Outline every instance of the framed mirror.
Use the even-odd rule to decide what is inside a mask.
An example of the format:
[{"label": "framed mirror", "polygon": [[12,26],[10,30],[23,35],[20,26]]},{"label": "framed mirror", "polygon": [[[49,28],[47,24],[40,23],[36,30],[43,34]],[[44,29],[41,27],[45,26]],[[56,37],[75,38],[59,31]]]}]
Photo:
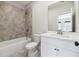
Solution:
[{"label": "framed mirror", "polygon": [[48,24],[48,30],[51,31],[55,31],[60,30],[64,32],[75,32],[75,17],[74,6],[74,2],[72,1],[60,1],[62,2],[58,2],[49,6],[48,13],[49,17]]}]

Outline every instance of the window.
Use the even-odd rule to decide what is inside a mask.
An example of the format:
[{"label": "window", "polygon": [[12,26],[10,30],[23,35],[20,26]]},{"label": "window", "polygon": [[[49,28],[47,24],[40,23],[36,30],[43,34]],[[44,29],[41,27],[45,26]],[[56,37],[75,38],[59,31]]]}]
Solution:
[{"label": "window", "polygon": [[68,14],[59,15],[57,19],[58,19],[58,23],[57,21],[58,26],[58,30],[61,30],[67,32],[71,32],[72,30],[72,13],[66,13]]}]

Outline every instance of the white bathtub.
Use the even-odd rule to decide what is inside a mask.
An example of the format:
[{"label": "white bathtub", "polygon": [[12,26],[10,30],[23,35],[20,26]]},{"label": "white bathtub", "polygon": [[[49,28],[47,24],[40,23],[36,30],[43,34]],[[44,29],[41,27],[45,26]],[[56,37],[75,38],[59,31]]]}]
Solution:
[{"label": "white bathtub", "polygon": [[10,57],[15,56],[16,52],[20,50],[25,50],[25,45],[31,41],[31,39],[26,39],[26,37],[20,37],[22,38],[17,38],[15,39],[2,42],[0,42],[0,57]]}]

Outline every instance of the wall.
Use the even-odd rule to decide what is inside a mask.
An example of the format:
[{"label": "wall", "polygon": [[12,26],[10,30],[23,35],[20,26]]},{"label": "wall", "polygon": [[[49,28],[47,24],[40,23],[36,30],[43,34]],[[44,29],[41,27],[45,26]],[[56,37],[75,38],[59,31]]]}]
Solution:
[{"label": "wall", "polygon": [[[35,1],[31,3],[25,7],[27,11],[26,12],[27,13],[26,19],[28,25],[28,23],[30,23],[29,26],[31,28],[28,30],[33,33],[32,34],[40,34],[40,33],[44,33],[48,31],[48,7],[50,5],[57,2],[57,1]],[[32,20],[30,15],[32,14]],[[29,15],[29,17],[27,17]],[[31,31],[31,30],[33,30]],[[30,21],[30,22],[29,22]],[[27,29],[26,29],[27,30]],[[31,33],[30,34],[31,34]]]},{"label": "wall", "polygon": [[25,22],[26,34],[27,37],[32,37],[32,8],[33,7],[29,6],[30,7],[26,6],[27,7],[29,8],[25,9]]},{"label": "wall", "polygon": [[76,19],[76,32],[79,32],[79,1],[75,1],[75,7]]},{"label": "wall", "polygon": [[1,2],[0,5],[0,41],[10,40],[16,38],[25,36],[26,33],[25,28],[25,11],[22,9],[16,7],[4,2]]},{"label": "wall", "polygon": [[48,31],[48,7],[47,2],[43,1],[39,1],[37,2],[33,2],[32,5],[32,33],[35,34],[39,34],[44,33]]},{"label": "wall", "polygon": [[[51,31],[56,31],[57,29],[57,16],[65,13],[71,12],[71,8],[70,10],[71,6],[73,9],[74,7],[73,8],[74,4],[70,2],[69,2],[67,3],[66,3],[62,5],[58,5],[54,6],[52,4],[51,8],[49,5],[48,14],[48,18],[49,16],[48,23],[48,30]],[[58,3],[57,2],[57,4],[58,4]]]}]

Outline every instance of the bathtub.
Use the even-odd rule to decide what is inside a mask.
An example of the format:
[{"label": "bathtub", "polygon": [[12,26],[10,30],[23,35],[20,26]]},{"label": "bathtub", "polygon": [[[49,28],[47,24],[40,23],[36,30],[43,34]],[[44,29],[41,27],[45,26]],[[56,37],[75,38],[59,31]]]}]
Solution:
[{"label": "bathtub", "polygon": [[17,51],[19,51],[19,52],[23,50],[27,50],[25,49],[25,45],[31,41],[30,37],[29,39],[26,39],[26,37],[20,37],[22,38],[18,38],[11,40],[0,42],[0,57],[16,57]]}]

